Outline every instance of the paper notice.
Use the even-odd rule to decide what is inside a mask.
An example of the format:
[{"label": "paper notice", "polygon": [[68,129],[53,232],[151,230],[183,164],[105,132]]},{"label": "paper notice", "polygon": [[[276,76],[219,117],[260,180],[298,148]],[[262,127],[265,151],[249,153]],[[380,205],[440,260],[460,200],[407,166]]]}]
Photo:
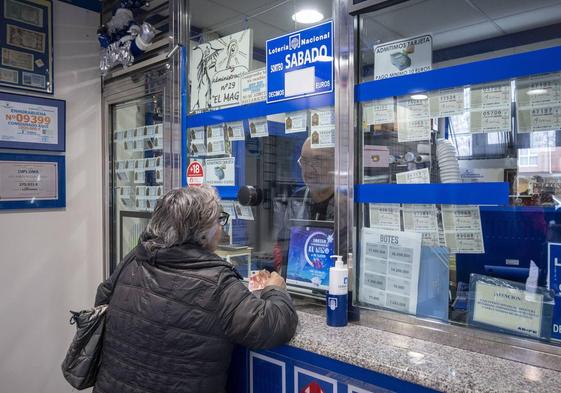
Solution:
[{"label": "paper notice", "polygon": [[206,130],[207,134],[207,142],[214,141],[224,141],[225,139],[225,124],[223,123],[219,123],[221,124],[216,124],[208,126],[207,126]]},{"label": "paper notice", "polygon": [[266,68],[263,68],[247,73],[240,77],[240,82],[241,104],[248,104],[256,102],[265,101],[266,99]]},{"label": "paper notice", "polygon": [[506,82],[489,84],[475,86],[470,89],[470,109],[483,109],[506,108],[510,108],[512,100],[512,93],[510,80]]},{"label": "paper notice", "polygon": [[244,220],[253,221],[254,219],[253,213],[251,207],[249,206],[244,206],[240,204],[237,202],[235,202],[234,207],[236,214],[237,219]]},{"label": "paper notice", "polygon": [[397,118],[398,122],[398,142],[424,141],[430,139],[431,132],[430,117],[429,102],[428,98],[424,99],[413,100],[413,99],[402,98],[398,100]]},{"label": "paper notice", "polygon": [[430,173],[428,168],[423,168],[423,169],[411,171],[406,172],[398,173],[396,175],[397,184],[423,184],[430,183]]},{"label": "paper notice", "polygon": [[545,131],[551,131],[561,129],[561,106],[551,106],[547,107],[537,107],[522,109],[518,110],[517,120],[518,124],[518,132],[521,133]]},{"label": "paper notice", "polygon": [[561,105],[561,73],[551,73],[534,76],[527,78],[520,78],[516,80],[517,106],[520,109],[525,109],[544,106],[556,106]]},{"label": "paper notice", "polygon": [[197,127],[193,128],[188,129],[188,137],[190,142],[200,142],[204,143],[205,135],[205,131],[204,127]]},{"label": "paper notice", "polygon": [[223,155],[227,153],[226,148],[226,142],[223,140],[216,140],[212,141],[208,141],[206,145],[206,153],[208,156]]},{"label": "paper notice", "polygon": [[329,108],[319,109],[311,112],[311,129],[310,133],[311,139],[311,148],[331,148],[335,146],[335,117],[334,108]]},{"label": "paper notice", "polygon": [[450,249],[450,253],[468,253],[473,254],[484,253],[484,245],[479,207],[476,206],[442,205],[442,217],[446,246]]},{"label": "paper notice", "polygon": [[403,214],[404,230],[412,232],[420,233],[422,236],[423,245],[426,246],[436,247],[440,246],[440,238],[438,222],[438,213],[436,205],[428,204],[415,204],[411,205],[403,205]]},{"label": "paper notice", "polygon": [[511,115],[511,110],[509,106],[508,108],[500,108],[484,110],[472,110],[470,114],[470,131],[473,133],[505,132],[511,132],[512,128]]},{"label": "paper notice", "polygon": [[230,157],[228,158],[224,158],[206,159],[205,164],[205,183],[214,186],[235,186],[235,157]]},{"label": "paper notice", "polygon": [[431,117],[443,117],[455,115],[460,115],[464,113],[464,88],[455,88],[453,89],[447,89],[439,90],[436,94],[432,94],[430,100],[430,105]]},{"label": "paper notice", "polygon": [[255,138],[266,137],[269,135],[268,130],[268,123],[266,117],[259,118],[249,119],[249,123],[250,137]]},{"label": "paper notice", "polygon": [[232,122],[225,124],[227,138],[231,141],[236,141],[245,140],[245,135],[244,126],[242,121],[237,121],[239,122]]},{"label": "paper notice", "polygon": [[416,313],[420,264],[421,242],[421,234],[417,233],[390,231],[368,228],[363,228],[362,232],[360,281],[359,286],[359,300],[366,303],[412,314]]},{"label": "paper notice", "polygon": [[285,114],[285,133],[288,134],[302,132],[306,132],[308,129],[308,111],[298,111],[296,112],[289,112]]},{"label": "paper notice", "polygon": [[335,126],[334,125],[330,126],[323,126],[313,127],[311,133],[311,147],[315,149],[316,148],[331,148],[335,147]]},{"label": "paper notice", "polygon": [[372,125],[393,123],[396,121],[395,106],[395,102],[393,97],[374,101],[370,103],[364,105],[364,109],[363,109],[365,121],[367,125]]},{"label": "paper notice", "polygon": [[396,231],[401,231],[401,217],[400,213],[401,209],[399,204],[369,204],[369,213],[370,223],[369,227],[372,228],[389,230]]}]

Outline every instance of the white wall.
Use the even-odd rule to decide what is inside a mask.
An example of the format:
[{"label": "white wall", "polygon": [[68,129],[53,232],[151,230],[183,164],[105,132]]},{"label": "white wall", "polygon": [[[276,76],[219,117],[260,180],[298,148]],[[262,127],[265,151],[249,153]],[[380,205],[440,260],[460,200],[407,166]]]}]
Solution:
[{"label": "white wall", "polygon": [[68,324],[70,309],[79,309],[92,305],[96,287],[102,278],[102,197],[101,90],[98,66],[99,52],[96,35],[100,15],[54,0],[54,66],[55,98],[66,100],[67,114],[66,176],[67,208],[60,210],[0,212],[0,393],[61,393],[73,390],[62,377],[60,365],[75,329]]}]

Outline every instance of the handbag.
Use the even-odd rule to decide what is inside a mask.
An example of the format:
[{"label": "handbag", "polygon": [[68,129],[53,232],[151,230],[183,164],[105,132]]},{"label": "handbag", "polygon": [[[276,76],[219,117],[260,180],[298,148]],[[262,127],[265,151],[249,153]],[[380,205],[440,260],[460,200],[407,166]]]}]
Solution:
[{"label": "handbag", "polygon": [[[108,308],[108,304],[104,304],[90,309],[83,310],[78,312],[70,311],[72,315],[70,319],[70,325],[76,325],[77,330],[72,342],[62,363],[62,371],[65,378],[73,387],[79,390],[85,389],[94,386],[101,361],[103,338]],[[126,265],[133,259],[134,252],[131,252],[118,271],[112,288],[110,294],[111,297],[117,285],[118,278]]]}]

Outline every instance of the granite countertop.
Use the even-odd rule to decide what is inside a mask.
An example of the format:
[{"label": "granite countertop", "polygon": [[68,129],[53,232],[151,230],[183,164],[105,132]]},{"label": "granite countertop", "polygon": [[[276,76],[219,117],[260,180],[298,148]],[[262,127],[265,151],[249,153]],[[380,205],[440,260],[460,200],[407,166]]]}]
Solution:
[{"label": "granite countertop", "polygon": [[352,324],[342,328],[334,328],[326,326],[324,316],[299,311],[299,325],[297,333],[289,345],[380,373],[440,391],[449,392],[561,392],[561,372],[554,371],[500,358],[380,330],[370,327]]}]

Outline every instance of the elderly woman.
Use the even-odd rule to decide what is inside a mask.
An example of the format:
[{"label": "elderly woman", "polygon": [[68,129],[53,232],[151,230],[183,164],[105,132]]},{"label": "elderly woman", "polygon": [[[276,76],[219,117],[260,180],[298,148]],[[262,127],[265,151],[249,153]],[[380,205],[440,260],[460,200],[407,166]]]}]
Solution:
[{"label": "elderly woman", "polygon": [[[125,259],[110,278],[99,286],[95,305],[106,304],[110,299],[101,362],[94,393],[215,393],[224,392],[233,344],[238,344],[252,348],[266,348],[278,346],[290,340],[295,332],[297,316],[283,279],[276,273],[264,273],[265,287],[258,298],[248,290],[231,264],[214,254],[221,237],[221,226],[227,223],[228,215],[221,211],[219,198],[213,188],[203,186],[169,191],[158,203],[140,243]],[[115,279],[119,269],[123,269],[121,274]],[[108,299],[113,287],[113,295]]]}]

